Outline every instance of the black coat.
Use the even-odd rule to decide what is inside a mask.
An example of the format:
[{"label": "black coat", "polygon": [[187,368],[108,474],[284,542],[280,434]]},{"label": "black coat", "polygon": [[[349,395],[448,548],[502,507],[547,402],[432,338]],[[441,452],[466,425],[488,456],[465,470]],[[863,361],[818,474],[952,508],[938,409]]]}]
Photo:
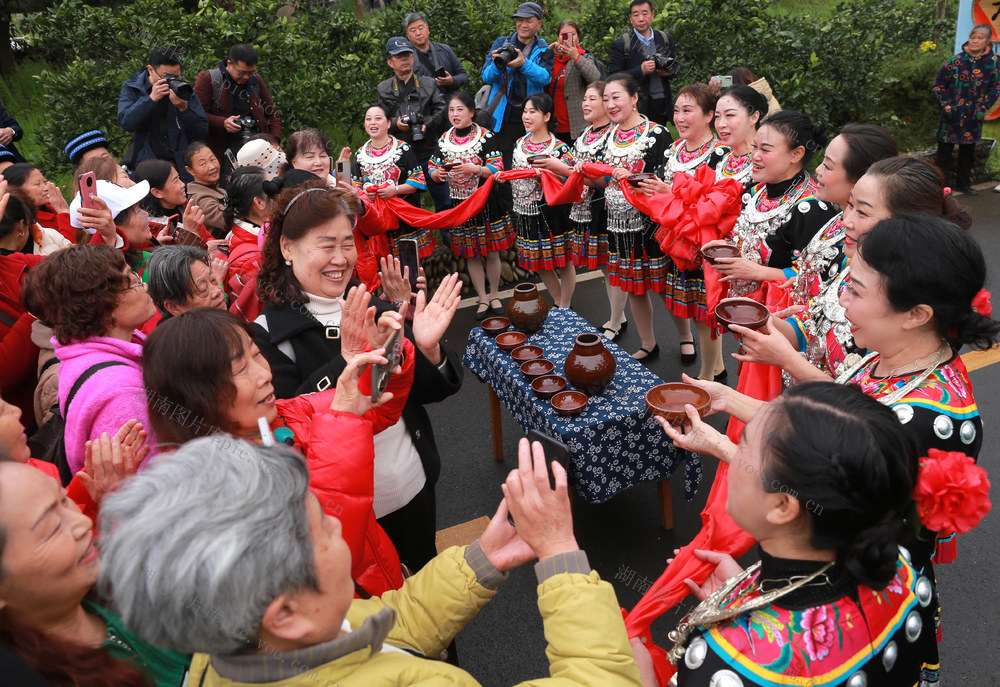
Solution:
[{"label": "black coat", "polygon": [[[673,102],[670,84],[670,80],[680,72],[680,66],[676,59],[676,52],[674,42],[670,34],[657,30],[653,30],[654,42],[658,53],[675,58],[673,67],[666,76],[661,75],[664,93],[663,103],[656,106],[663,110],[649,111],[650,75],[643,75],[641,65],[646,59],[644,45],[636,35],[634,29],[629,28],[628,33],[615,39],[610,46],[608,69],[610,73],[624,72],[632,75],[640,85],[640,91],[646,98],[640,98],[638,110],[653,121],[665,125],[672,120]],[[624,48],[628,37],[628,51]]]},{"label": "black coat", "polygon": [[23,139],[23,130],[14,116],[6,110],[2,103],[0,105],[0,128],[11,128],[13,131],[12,141],[4,146],[8,150],[12,152],[15,157],[17,162],[26,162],[25,158],[20,154],[13,142]]},{"label": "black coat", "polygon": [[[379,83],[376,90],[379,104],[385,106],[390,116],[390,133],[409,144],[419,159],[424,160],[434,152],[437,140],[447,127],[447,105],[433,77],[416,73],[411,77],[412,89],[406,98],[402,97],[402,85],[394,76]],[[414,143],[412,130],[402,132],[397,125],[397,119],[401,116],[415,112],[423,113],[425,127],[424,140]]]},{"label": "black coat", "polygon": [[[257,345],[270,364],[276,397],[284,399],[324,389],[334,384],[346,365],[340,354],[340,339],[328,339],[324,327],[300,306],[293,307],[287,304],[277,307],[269,303],[264,308],[261,316],[267,318],[268,330],[255,323]],[[401,417],[419,454],[428,484],[434,484],[439,476],[441,462],[430,419],[423,404],[438,402],[457,392],[461,386],[463,370],[458,354],[442,343],[441,348],[446,360],[445,371],[441,371],[417,349],[412,387]],[[289,340],[295,354],[294,362],[276,346]],[[373,303],[380,314],[393,306],[375,298]],[[412,331],[406,327],[407,338],[413,340]]]}]

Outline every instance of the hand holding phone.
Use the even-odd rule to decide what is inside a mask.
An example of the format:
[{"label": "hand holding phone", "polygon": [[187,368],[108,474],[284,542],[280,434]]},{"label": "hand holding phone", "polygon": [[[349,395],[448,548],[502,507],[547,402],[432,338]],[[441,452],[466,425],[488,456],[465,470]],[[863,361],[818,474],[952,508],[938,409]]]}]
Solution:
[{"label": "hand holding phone", "polygon": [[416,292],[416,285],[419,269],[419,263],[418,244],[416,240],[410,239],[400,239],[397,243],[399,253],[400,269],[402,272],[408,270],[408,276],[411,294]]},{"label": "hand holding phone", "polygon": [[79,175],[78,180],[81,203],[81,208],[94,209],[93,199],[96,195],[96,176],[95,172],[91,171],[83,174]]},{"label": "hand holding phone", "polygon": [[349,160],[336,160],[336,177],[338,181],[350,185],[352,181],[350,166],[351,164]]},{"label": "hand holding phone", "polygon": [[371,400],[373,404],[377,403],[382,394],[386,389],[393,370],[398,365],[402,344],[401,330],[395,330],[385,344],[385,358],[389,361],[385,364],[372,364],[371,369]]}]

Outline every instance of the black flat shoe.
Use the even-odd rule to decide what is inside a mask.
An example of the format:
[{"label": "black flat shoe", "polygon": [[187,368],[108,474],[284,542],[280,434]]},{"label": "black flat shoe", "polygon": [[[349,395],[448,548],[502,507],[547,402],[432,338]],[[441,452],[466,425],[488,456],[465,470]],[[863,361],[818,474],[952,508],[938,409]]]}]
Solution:
[{"label": "black flat shoe", "polygon": [[[681,365],[688,366],[694,363],[697,359],[697,352],[693,338],[691,341],[684,341],[680,342],[681,353],[680,354]],[[689,345],[696,350],[694,353],[687,354],[683,352],[683,346]]]},{"label": "black flat shoe", "polygon": [[713,381],[723,383],[727,380],[728,376],[728,372],[724,369],[723,371],[716,375],[714,377]]},{"label": "black flat shoe", "polygon": [[970,186],[962,186],[957,189],[964,194],[973,196],[978,195],[978,191]]},{"label": "black flat shoe", "polygon": [[488,302],[481,302],[478,306],[477,310],[475,314],[475,320],[480,321],[484,320],[488,315],[490,311],[490,307]]},{"label": "black flat shoe", "polygon": [[632,358],[642,363],[658,358],[660,351],[658,344],[655,344],[651,351],[642,347],[637,352],[641,352],[645,354],[642,358]]},{"label": "black flat shoe", "polygon": [[[494,298],[489,300],[489,309],[495,314],[500,315],[504,315],[504,307],[500,298]],[[495,302],[500,305],[495,306],[492,304]]]},{"label": "black flat shoe", "polygon": [[628,326],[628,321],[624,320],[618,329],[614,329],[607,325],[604,326],[602,334],[611,341],[616,341],[622,337],[626,331]]}]

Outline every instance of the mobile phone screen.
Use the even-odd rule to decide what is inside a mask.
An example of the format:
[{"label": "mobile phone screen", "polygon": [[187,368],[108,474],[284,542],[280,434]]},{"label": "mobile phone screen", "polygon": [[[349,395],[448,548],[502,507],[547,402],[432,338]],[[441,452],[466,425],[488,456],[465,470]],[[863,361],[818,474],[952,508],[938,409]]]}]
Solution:
[{"label": "mobile phone screen", "polygon": [[416,240],[410,239],[400,239],[397,243],[399,253],[400,269],[409,268],[409,279],[411,291],[415,293],[419,267],[418,245]]}]

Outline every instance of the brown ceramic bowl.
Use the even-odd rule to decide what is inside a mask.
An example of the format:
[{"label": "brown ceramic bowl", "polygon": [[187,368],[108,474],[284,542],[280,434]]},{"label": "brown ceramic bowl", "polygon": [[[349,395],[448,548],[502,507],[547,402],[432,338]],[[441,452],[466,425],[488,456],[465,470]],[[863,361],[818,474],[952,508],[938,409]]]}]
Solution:
[{"label": "brown ceramic bowl", "polygon": [[446,162],[441,165],[442,169],[449,172],[453,170],[459,166],[462,162]]},{"label": "brown ceramic bowl", "polygon": [[527,344],[518,347],[512,350],[511,353],[512,358],[523,363],[531,360],[535,360],[543,357],[545,351],[539,346]]},{"label": "brown ceramic bowl", "polygon": [[506,331],[510,326],[510,320],[505,317],[496,316],[485,318],[481,323],[481,328],[488,336],[495,337],[502,332]]},{"label": "brown ceramic bowl", "polygon": [[504,351],[510,352],[515,348],[521,345],[526,341],[527,335],[522,332],[503,332],[496,336],[496,343]]},{"label": "brown ceramic bowl", "polygon": [[550,361],[545,359],[537,359],[524,362],[519,366],[522,373],[529,381],[541,376],[551,374],[554,368],[554,364]]},{"label": "brown ceramic bowl", "polygon": [[557,414],[568,416],[576,415],[584,411],[587,407],[588,399],[587,395],[579,391],[561,391],[552,396],[550,403]]},{"label": "brown ceramic bowl", "polygon": [[706,390],[691,384],[677,382],[660,384],[648,390],[645,397],[647,409],[651,414],[663,417],[672,424],[682,424],[687,418],[684,406],[688,404],[695,406],[700,416],[705,416],[710,409],[711,401],[711,395]]},{"label": "brown ceramic bowl", "polygon": [[627,179],[628,183],[634,187],[638,187],[642,181],[656,178],[656,174],[649,172],[644,172],[642,173],[636,173],[628,176]]},{"label": "brown ceramic bowl", "polygon": [[729,326],[735,324],[754,330],[759,330],[767,321],[770,314],[765,306],[749,298],[727,298],[719,302],[715,309],[715,317],[724,327],[727,331],[731,331]]},{"label": "brown ceramic bowl", "polygon": [[539,397],[545,399],[549,399],[557,393],[562,392],[567,387],[567,382],[564,377],[553,374],[548,374],[536,378],[531,382],[531,386],[535,394]]},{"label": "brown ceramic bowl", "polygon": [[732,244],[718,244],[705,247],[699,251],[704,260],[710,264],[715,265],[718,258],[734,258],[741,257],[741,253],[738,247]]},{"label": "brown ceramic bowl", "polygon": [[526,157],[528,164],[532,164],[536,162],[540,162],[548,159],[553,156],[547,154],[538,154],[532,155]]}]

